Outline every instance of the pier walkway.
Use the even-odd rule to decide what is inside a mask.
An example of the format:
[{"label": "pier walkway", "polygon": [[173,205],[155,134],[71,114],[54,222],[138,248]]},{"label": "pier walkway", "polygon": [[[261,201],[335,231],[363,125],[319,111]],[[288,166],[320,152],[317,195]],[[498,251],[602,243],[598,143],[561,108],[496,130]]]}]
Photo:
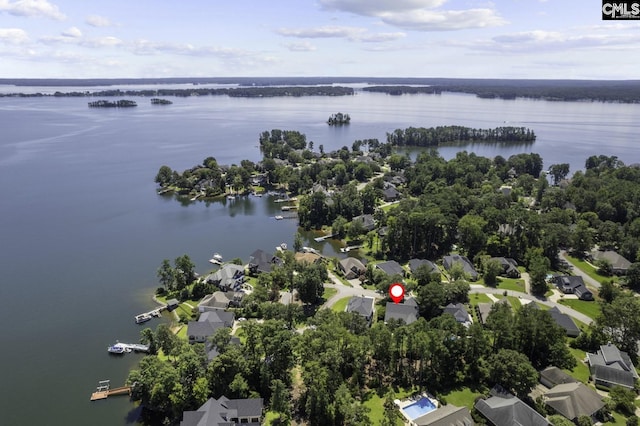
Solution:
[{"label": "pier walkway", "polygon": [[96,391],[91,394],[90,400],[93,401],[105,399],[110,396],[123,395],[131,395],[131,386],[124,386],[111,389],[110,386],[110,380],[104,380],[99,382]]}]

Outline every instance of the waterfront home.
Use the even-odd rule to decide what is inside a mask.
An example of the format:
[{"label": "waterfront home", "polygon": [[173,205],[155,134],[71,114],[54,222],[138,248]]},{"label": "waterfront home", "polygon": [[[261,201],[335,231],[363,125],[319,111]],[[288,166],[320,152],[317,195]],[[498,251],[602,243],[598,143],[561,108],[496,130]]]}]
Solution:
[{"label": "waterfront home", "polygon": [[245,294],[243,291],[231,292],[227,292],[217,291],[212,294],[205,296],[198,305],[199,312],[205,312],[214,309],[225,309],[230,306],[235,307],[239,307]]},{"label": "waterfront home", "polygon": [[229,399],[222,395],[219,399],[211,398],[195,411],[187,411],[183,412],[183,417],[180,426],[235,426],[240,424],[250,426],[260,426],[262,421],[263,411],[263,398],[235,399]]},{"label": "waterfront home", "polygon": [[346,279],[353,279],[358,278],[365,273],[366,269],[363,263],[359,260],[355,258],[351,257],[346,258],[341,260],[338,265],[339,270],[343,273]]},{"label": "waterfront home", "polygon": [[360,222],[362,225],[364,230],[369,231],[373,230],[375,227],[375,221],[373,215],[369,214],[366,214],[362,215],[356,216],[352,218],[352,222]]},{"label": "waterfront home", "polygon": [[225,264],[220,269],[206,277],[206,282],[215,285],[223,291],[238,291],[240,290],[245,279],[244,274],[244,267],[239,265],[231,264]]},{"label": "waterfront home", "polygon": [[228,312],[221,309],[213,309],[202,313],[197,321],[189,321],[187,328],[187,334],[189,343],[205,343],[219,328],[228,327],[232,327],[236,315],[232,312]]},{"label": "waterfront home", "polygon": [[445,256],[443,258],[443,265],[446,271],[450,271],[455,263],[459,263],[463,266],[464,271],[469,277],[470,280],[475,281],[478,279],[478,273],[475,269],[473,265],[467,257],[456,254]]},{"label": "waterfront home", "polygon": [[417,303],[413,298],[409,298],[403,303],[386,302],[385,316],[384,321],[385,323],[393,319],[396,320],[401,320],[407,325],[417,321],[419,314],[419,309]]},{"label": "waterfront home", "polygon": [[353,296],[349,301],[346,308],[346,312],[353,312],[358,314],[363,317],[367,321],[368,325],[371,325],[372,320],[374,312],[374,304],[375,300],[371,297],[359,296]]},{"label": "waterfront home", "polygon": [[621,386],[626,388],[633,389],[635,384],[639,377],[633,364],[629,356],[626,352],[621,351],[613,344],[609,343],[606,345],[601,345],[597,353],[587,353],[591,375],[596,385],[601,385],[606,387]]},{"label": "waterfront home", "polygon": [[479,399],[474,406],[492,425],[497,426],[517,425],[538,426],[549,426],[550,424],[546,419],[521,400],[499,386],[495,386],[490,393],[490,397],[483,399]]},{"label": "waterfront home", "polygon": [[265,272],[271,272],[274,267],[279,266],[283,264],[283,260],[280,258],[262,250],[258,249],[250,255],[249,260],[248,267],[251,273],[255,274]]}]

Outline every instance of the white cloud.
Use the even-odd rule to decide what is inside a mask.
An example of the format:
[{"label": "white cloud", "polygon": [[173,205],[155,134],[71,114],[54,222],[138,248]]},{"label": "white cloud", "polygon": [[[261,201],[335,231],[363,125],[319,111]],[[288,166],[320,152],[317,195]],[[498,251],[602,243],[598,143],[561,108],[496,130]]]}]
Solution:
[{"label": "white cloud", "polygon": [[372,16],[376,16],[382,13],[390,13],[410,11],[422,9],[432,9],[440,6],[444,4],[447,0],[319,0],[320,5],[325,9],[330,10],[336,10],[348,12],[360,15]]},{"label": "white cloud", "polygon": [[85,20],[86,23],[91,26],[96,27],[109,27],[113,25],[109,18],[97,15],[89,15]]},{"label": "white cloud", "polygon": [[76,27],[71,27],[61,33],[62,36],[72,38],[78,38],[82,37],[82,33],[81,30]]},{"label": "white cloud", "polygon": [[393,41],[404,37],[407,35],[401,32],[387,33],[368,33],[367,29],[359,27],[337,26],[320,26],[322,27],[299,28],[281,28],[277,30],[277,33],[283,36],[289,37],[314,39],[323,38],[343,38],[352,41],[369,42],[371,43]]},{"label": "white cloud", "polygon": [[315,51],[316,47],[310,43],[306,41],[302,41],[304,42],[290,43],[286,45],[285,46],[291,51],[300,52],[304,52]]},{"label": "white cloud", "polygon": [[319,0],[321,7],[327,10],[335,10],[352,13],[363,16],[376,17],[386,24],[414,31],[445,31],[502,26],[508,22],[498,15],[494,9],[490,7],[455,10],[450,10],[441,8],[447,0]]},{"label": "white cloud", "polygon": [[8,44],[23,44],[29,42],[29,36],[24,30],[15,28],[0,28],[0,42]]},{"label": "white cloud", "polygon": [[44,17],[59,20],[63,20],[67,17],[59,10],[57,6],[51,3],[47,0],[18,0],[14,1],[4,0],[0,0],[0,11],[3,11],[15,16],[36,17]]}]

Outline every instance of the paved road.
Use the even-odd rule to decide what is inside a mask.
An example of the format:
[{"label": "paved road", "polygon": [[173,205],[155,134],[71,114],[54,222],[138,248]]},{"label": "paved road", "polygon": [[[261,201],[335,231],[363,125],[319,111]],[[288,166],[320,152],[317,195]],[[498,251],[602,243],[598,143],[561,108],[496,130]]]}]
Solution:
[{"label": "paved road", "polygon": [[561,258],[567,261],[570,269],[574,274],[582,277],[585,283],[588,286],[598,289],[602,286],[599,282],[588,275],[580,269],[572,265],[570,261],[567,258],[567,254],[564,250],[560,252]]}]

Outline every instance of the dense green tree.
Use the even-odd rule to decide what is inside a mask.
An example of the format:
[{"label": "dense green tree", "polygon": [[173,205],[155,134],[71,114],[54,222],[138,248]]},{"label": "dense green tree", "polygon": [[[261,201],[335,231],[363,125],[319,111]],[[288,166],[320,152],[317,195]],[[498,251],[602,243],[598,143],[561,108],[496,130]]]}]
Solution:
[{"label": "dense green tree", "polygon": [[568,163],[563,163],[559,164],[554,164],[549,167],[549,174],[553,177],[554,185],[558,185],[560,181],[566,178],[569,173],[569,169],[570,167]]},{"label": "dense green tree", "polygon": [[166,186],[171,184],[173,180],[173,172],[171,168],[165,165],[164,165],[162,166],[161,166],[155,178],[155,182],[162,186]]},{"label": "dense green tree", "polygon": [[601,315],[596,320],[596,328],[606,340],[600,343],[603,344],[609,341],[616,345],[622,351],[626,351],[633,360],[637,357],[637,345],[640,340],[640,316],[636,313],[640,312],[640,299],[628,294],[618,296],[610,303],[601,305],[602,311]]},{"label": "dense green tree", "polygon": [[471,214],[467,214],[460,219],[458,223],[458,230],[460,243],[469,258],[472,258],[485,246],[487,238],[484,229],[486,222],[481,216]]},{"label": "dense green tree", "polygon": [[189,256],[185,254],[176,258],[174,262],[175,266],[175,272],[176,290],[182,290],[193,282],[195,278],[195,264],[191,260]]},{"label": "dense green tree", "polygon": [[157,271],[157,275],[160,283],[166,290],[171,291],[175,289],[175,272],[170,263],[169,259],[164,259],[161,265]]},{"label": "dense green tree", "polygon": [[620,386],[615,386],[610,389],[609,396],[611,400],[612,409],[621,413],[627,416],[633,415],[636,410],[635,400],[637,395],[633,390],[627,389]]},{"label": "dense green tree", "polygon": [[625,284],[630,288],[636,291],[640,289],[640,262],[633,262],[629,267],[625,279]]},{"label": "dense green tree", "polygon": [[483,270],[484,274],[483,276],[485,284],[489,286],[496,286],[498,282],[497,277],[502,271],[502,266],[498,260],[494,259],[487,259],[483,264]]},{"label": "dense green tree", "polygon": [[153,355],[157,354],[158,348],[156,340],[156,336],[152,329],[147,327],[141,331],[140,343],[148,345],[149,350],[148,351],[149,354]]},{"label": "dense green tree", "polygon": [[525,398],[538,381],[538,373],[525,355],[513,350],[507,349],[502,349],[490,357],[488,366],[489,368],[489,378],[490,384],[498,384],[512,392],[521,399]]}]

